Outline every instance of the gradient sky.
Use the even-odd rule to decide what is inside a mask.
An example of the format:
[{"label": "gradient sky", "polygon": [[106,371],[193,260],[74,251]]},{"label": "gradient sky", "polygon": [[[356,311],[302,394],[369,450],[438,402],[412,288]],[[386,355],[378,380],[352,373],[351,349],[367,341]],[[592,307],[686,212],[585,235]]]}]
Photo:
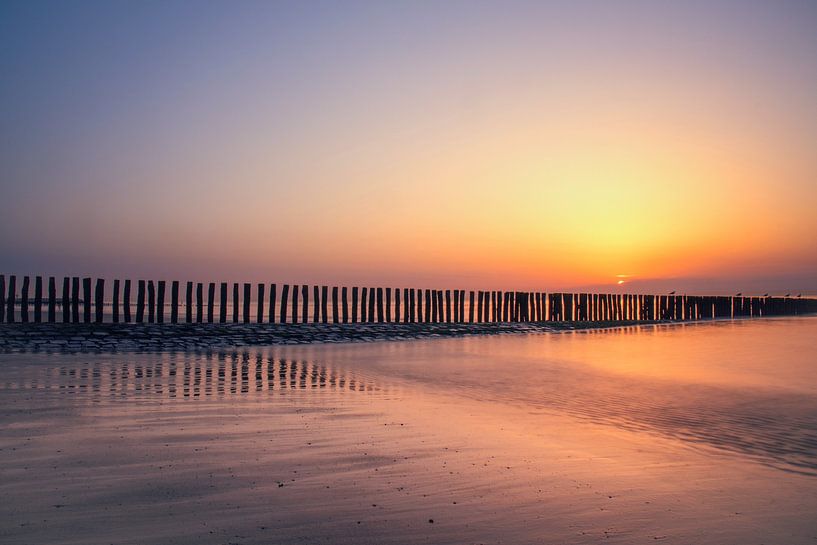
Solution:
[{"label": "gradient sky", "polygon": [[817,1],[651,1],[637,2],[147,2],[3,2],[0,7],[0,266],[4,273],[147,277],[173,279],[537,289],[608,288],[625,279],[621,288],[707,292],[817,290]]}]

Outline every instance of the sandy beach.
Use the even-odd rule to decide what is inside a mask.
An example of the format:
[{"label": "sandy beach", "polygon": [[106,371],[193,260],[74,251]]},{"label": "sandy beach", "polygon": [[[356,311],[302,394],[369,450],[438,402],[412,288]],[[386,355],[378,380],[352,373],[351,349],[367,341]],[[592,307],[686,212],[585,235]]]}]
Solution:
[{"label": "sandy beach", "polygon": [[[22,353],[0,355],[2,497],[0,539],[4,543],[547,543],[812,543],[817,534],[812,514],[817,506],[817,449],[817,388],[800,350],[814,332],[817,320],[812,318],[648,327],[545,335],[516,335],[348,344],[264,347],[222,351],[106,354]],[[781,368],[773,354],[802,356]],[[661,367],[649,366],[657,353],[667,355]],[[774,351],[758,352],[758,346],[772,342]]]}]

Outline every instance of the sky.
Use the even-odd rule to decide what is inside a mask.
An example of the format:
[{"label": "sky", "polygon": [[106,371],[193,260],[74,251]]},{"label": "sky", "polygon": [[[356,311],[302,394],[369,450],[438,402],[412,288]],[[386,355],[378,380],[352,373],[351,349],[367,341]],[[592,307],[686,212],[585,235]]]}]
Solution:
[{"label": "sky", "polygon": [[817,2],[791,1],[339,2],[53,2],[3,1],[0,10],[0,273],[195,280],[500,289],[785,293],[817,291]]}]

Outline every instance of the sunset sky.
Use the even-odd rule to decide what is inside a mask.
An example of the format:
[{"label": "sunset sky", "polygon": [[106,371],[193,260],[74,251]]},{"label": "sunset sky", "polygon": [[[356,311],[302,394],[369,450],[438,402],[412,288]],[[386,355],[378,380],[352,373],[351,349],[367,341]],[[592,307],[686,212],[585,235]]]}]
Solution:
[{"label": "sunset sky", "polygon": [[817,292],[817,1],[668,1],[637,2],[109,2],[2,2],[0,13],[0,273],[469,288],[665,290],[696,292]]}]

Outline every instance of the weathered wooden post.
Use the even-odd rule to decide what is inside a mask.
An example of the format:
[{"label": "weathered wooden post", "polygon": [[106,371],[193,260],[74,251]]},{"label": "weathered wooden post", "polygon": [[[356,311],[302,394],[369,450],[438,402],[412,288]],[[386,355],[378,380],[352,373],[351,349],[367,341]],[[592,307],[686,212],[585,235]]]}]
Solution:
[{"label": "weathered wooden post", "polygon": [[79,302],[80,280],[78,277],[71,277],[71,321],[74,323],[79,323],[80,320],[79,315]]},{"label": "weathered wooden post", "polygon": [[120,294],[120,280],[115,278],[113,282],[112,301],[112,323],[119,323]]},{"label": "weathered wooden post", "polygon": [[165,288],[165,281],[157,281],[157,323],[163,323],[164,319],[164,310]]},{"label": "weathered wooden post", "polygon": [[321,292],[322,296],[321,305],[321,323],[328,323],[328,308],[329,293],[328,286],[321,286]]},{"label": "weathered wooden post", "polygon": [[[131,294],[131,280],[126,278],[124,282],[123,293],[123,316],[125,323],[131,323],[131,310],[130,306]],[[65,291],[65,285],[64,288]]]},{"label": "weathered wooden post", "polygon": [[155,305],[156,301],[155,294],[155,285],[153,280],[149,280],[147,284],[148,300],[148,323],[155,323]]},{"label": "weathered wooden post", "polygon": [[15,315],[16,293],[16,275],[9,275],[8,293],[6,300],[6,321],[9,323],[14,323],[16,318]]},{"label": "weathered wooden post", "polygon": [[0,323],[3,323],[5,321],[7,312],[6,303],[6,291],[5,276],[0,273]]},{"label": "weathered wooden post", "polygon": [[348,323],[349,319],[348,294],[348,289],[344,286],[341,291],[342,309],[342,319],[343,323]]},{"label": "weathered wooden post", "polygon": [[96,323],[102,323],[104,314],[104,279],[96,279],[95,292],[95,319]]},{"label": "weathered wooden post", "polygon": [[144,322],[145,300],[145,280],[139,280],[137,284],[137,290],[136,313],[136,323],[140,323],[140,324]]},{"label": "weathered wooden post", "polygon": [[394,288],[394,295],[395,299],[394,301],[395,305],[394,310],[394,322],[398,324],[401,320],[401,292],[400,288]]},{"label": "weathered wooden post", "polygon": [[332,323],[339,324],[339,307],[338,294],[339,294],[337,286],[332,286]]},{"label": "weathered wooden post", "polygon": [[320,323],[320,286],[314,284],[313,289],[313,308],[312,323]]},{"label": "weathered wooden post", "polygon": [[277,285],[273,283],[270,286],[270,291],[269,308],[268,306],[269,323],[274,323],[276,303],[276,297]]},{"label": "weathered wooden post", "polygon": [[[445,322],[450,323],[452,316],[452,304],[451,289],[447,289],[445,292]],[[442,311],[441,313],[441,319],[442,317]]]},{"label": "weathered wooden post", "polygon": [[406,301],[407,311],[408,312],[406,321],[409,323],[414,323],[416,315],[415,313],[416,309],[416,301],[415,288],[407,288],[408,294]]},{"label": "weathered wooden post", "polygon": [[289,285],[283,283],[281,293],[281,300],[279,322],[282,324],[286,324],[287,306],[288,301]]},{"label": "weathered wooden post", "polygon": [[[49,277],[48,296],[48,323],[56,323],[56,303],[57,299],[56,282],[55,276]],[[2,308],[2,296],[0,296],[0,308]],[[0,285],[0,294],[3,290]]]},{"label": "weathered wooden post", "polygon": [[383,303],[384,305],[383,296],[383,288],[378,287],[376,292],[377,300],[377,323],[384,323],[384,310]]},{"label": "weathered wooden post", "polygon": [[298,290],[298,285],[292,285],[292,311],[291,322],[294,324],[298,323],[298,299],[299,295]]},{"label": "weathered wooden post", "polygon": [[301,288],[302,302],[301,300],[302,314],[302,323],[308,323],[308,302],[309,304],[308,295],[308,285],[304,284]]},{"label": "weathered wooden post", "polygon": [[232,323],[239,323],[239,310],[240,306],[239,295],[239,284],[234,281],[232,289]]},{"label": "weathered wooden post", "polygon": [[411,316],[411,307],[413,303],[413,296],[412,292],[410,288],[403,288],[403,303],[404,309],[403,313],[404,319],[404,323],[410,323],[412,319]]},{"label": "weathered wooden post", "polygon": [[[376,297],[377,293],[375,287],[369,287],[369,307],[368,312],[369,322],[373,323],[376,321],[375,312]],[[381,302],[382,300],[382,291],[381,293]]]},{"label": "weathered wooden post", "polygon": [[387,287],[385,290],[385,322],[391,322],[391,288]]},{"label": "weathered wooden post", "polygon": [[250,322],[250,315],[251,293],[251,283],[243,283],[243,296],[242,300],[243,306],[242,318],[242,322],[246,324]]},{"label": "weathered wooden post", "polygon": [[29,321],[28,303],[28,299],[29,287],[30,280],[28,276],[24,276],[21,289],[21,295],[20,312],[21,322],[26,323]]},{"label": "weathered wooden post", "polygon": [[[219,287],[219,323],[227,323],[228,296],[228,282],[220,282]],[[209,314],[209,308],[208,311]]]},{"label": "weathered wooden post", "polygon": [[35,276],[34,303],[34,322],[38,323],[42,322],[42,297],[43,293],[42,276]]},{"label": "weathered wooden post", "polygon": [[202,323],[204,320],[204,298],[203,283],[197,281],[196,286],[196,323]]},{"label": "weathered wooden post", "polygon": [[192,323],[193,321],[192,316],[193,318],[192,310],[193,312],[193,284],[190,280],[186,282],[185,300],[185,323]]},{"label": "weathered wooden post", "polygon": [[474,290],[469,290],[469,298],[468,323],[474,323],[475,313],[475,307],[474,309],[475,301],[475,294]]},{"label": "weathered wooden post", "polygon": [[361,287],[361,303],[360,308],[361,318],[360,322],[367,322],[367,309],[368,305],[367,303],[368,291],[368,287]]},{"label": "weathered wooden post", "polygon": [[424,292],[425,297],[424,304],[424,322],[429,323],[431,320],[431,289],[425,289]]},{"label": "weathered wooden post", "polygon": [[[171,284],[171,324],[178,324],[179,296],[179,281],[174,280]],[[115,285],[117,281],[115,280]]]},{"label": "weathered wooden post", "polygon": [[265,283],[257,283],[257,298],[256,323],[261,324],[264,320],[264,314],[265,292]]},{"label": "weathered wooden post", "polygon": [[358,287],[352,287],[351,294],[352,299],[351,306],[351,323],[357,323],[358,319]]},{"label": "weathered wooden post", "polygon": [[86,277],[82,279],[83,297],[83,319],[84,323],[90,323],[91,321],[92,298],[91,283],[91,278]]},{"label": "weathered wooden post", "polygon": [[215,283],[210,281],[207,285],[206,318],[207,323],[214,323],[215,292]]}]

